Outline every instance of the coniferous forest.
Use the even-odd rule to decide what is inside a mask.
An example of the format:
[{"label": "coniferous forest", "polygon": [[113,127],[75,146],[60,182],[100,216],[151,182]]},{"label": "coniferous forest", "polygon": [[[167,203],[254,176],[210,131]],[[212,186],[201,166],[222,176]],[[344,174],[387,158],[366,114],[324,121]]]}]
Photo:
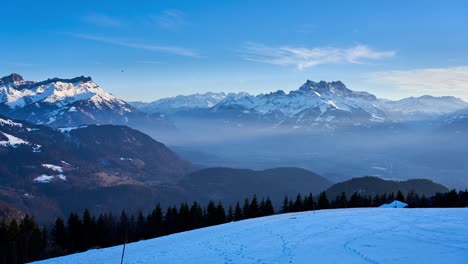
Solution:
[{"label": "coniferous forest", "polygon": [[[58,217],[52,226],[39,227],[31,217],[27,216],[22,219],[0,224],[0,263],[21,263],[85,251],[94,248],[100,248],[154,238],[180,232],[236,221],[276,214],[271,200],[267,197],[260,200],[254,196],[227,208],[223,204],[210,201],[205,207],[196,202],[191,204],[183,203],[176,207],[163,208],[157,204],[152,211],[147,214],[140,212],[136,214],[129,214],[124,211],[117,215],[110,213],[92,215],[89,210],[85,210],[82,214],[72,213],[65,219]],[[420,196],[411,192],[404,196],[401,192],[374,196],[363,196],[357,193],[348,196],[344,193],[331,199],[323,192],[316,196],[310,194],[303,197],[300,193],[295,197],[285,197],[278,213],[284,213],[326,209],[365,207],[376,207],[396,199],[407,203],[412,208],[443,207],[468,207],[468,190],[458,192],[453,190],[446,193],[438,193],[431,197]]]}]

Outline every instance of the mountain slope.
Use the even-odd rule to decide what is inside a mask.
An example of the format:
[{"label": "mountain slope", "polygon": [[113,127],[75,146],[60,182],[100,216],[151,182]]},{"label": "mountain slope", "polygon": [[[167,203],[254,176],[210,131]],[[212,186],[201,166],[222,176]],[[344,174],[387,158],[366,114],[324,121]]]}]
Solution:
[{"label": "mountain slope", "polygon": [[198,171],[192,173],[183,179],[181,184],[189,193],[193,193],[194,197],[203,197],[202,203],[209,200],[221,201],[232,204],[238,201],[242,202],[244,198],[251,197],[256,194],[259,198],[269,196],[276,205],[279,205],[285,195],[294,196],[300,193],[305,194],[312,193],[317,194],[332,185],[328,180],[312,172],[298,168],[280,168],[257,171],[245,169],[219,168],[209,168]]},{"label": "mountain slope", "polygon": [[464,108],[468,107],[468,103],[458,98],[450,96],[437,97],[426,95],[419,97],[411,97],[395,101],[385,100],[381,100],[381,105],[392,119],[401,121],[414,120],[428,119],[454,112]]},{"label": "mountain slope", "polygon": [[[311,212],[284,214],[247,220],[180,233],[154,239],[126,244],[124,263],[204,263],[352,263],[465,263],[468,244],[465,235],[468,231],[468,212],[465,208],[453,209],[389,209],[368,208],[362,209],[324,210]],[[119,263],[122,251],[122,245],[109,248],[92,250],[82,253],[36,262],[37,264],[100,263],[104,264]]]},{"label": "mountain slope", "polygon": [[174,113],[184,111],[188,111],[202,109],[207,109],[212,107],[220,102],[226,98],[230,96],[235,96],[239,94],[216,93],[208,92],[209,93],[188,95],[187,96],[181,95],[174,97],[169,98],[165,98],[152,102],[148,103],[140,102],[130,102],[131,105],[144,112],[157,113]]},{"label": "mountain slope", "polygon": [[367,176],[369,177],[353,178],[353,179],[335,184],[326,190],[328,197],[335,197],[343,192],[349,197],[351,195],[356,192],[360,194],[374,196],[377,194],[388,194],[392,193],[396,194],[399,190],[405,195],[409,192],[413,192],[420,195],[431,196],[438,192],[447,192],[448,190],[445,186],[433,182],[427,179],[414,179],[403,181],[399,181],[385,180],[380,178]]},{"label": "mountain slope", "polygon": [[151,207],[157,202],[169,202],[178,191],[176,187],[163,187],[167,185],[173,185],[192,170],[191,164],[180,158],[165,146],[139,131],[123,126],[104,125],[100,126],[94,125],[65,129],[56,129],[41,125],[35,125],[27,122],[13,120],[0,116],[0,186],[0,199],[36,216],[40,221],[51,220],[51,216],[72,211],[80,211],[86,207],[95,210],[120,210],[124,208],[139,208],[143,209]]},{"label": "mountain slope", "polygon": [[369,93],[350,90],[340,81],[328,82],[324,81],[316,82],[308,80],[299,89],[286,93],[281,90],[267,94],[262,94],[255,96],[244,93],[235,94],[209,93],[201,95],[181,96],[162,99],[148,104],[138,103],[133,104],[139,109],[149,113],[159,111],[177,119],[192,116],[204,118],[221,119],[228,123],[237,125],[260,124],[272,127],[291,127],[296,129],[303,127],[322,127],[333,128],[341,126],[350,126],[371,125],[384,122],[396,122],[429,119],[467,107],[468,103],[454,97],[434,97],[430,96],[412,97],[396,101],[380,99]]},{"label": "mountain slope", "polygon": [[85,124],[123,124],[133,126],[139,126],[143,122],[150,122],[156,127],[171,127],[170,123],[165,117],[158,114],[145,114],[135,109],[134,107],[106,92],[89,77],[80,77],[69,79],[63,79],[55,78],[39,82],[25,81],[19,74],[12,74],[0,79],[0,113],[12,118],[24,120],[38,124],[45,124],[50,126],[59,127],[75,126]]}]

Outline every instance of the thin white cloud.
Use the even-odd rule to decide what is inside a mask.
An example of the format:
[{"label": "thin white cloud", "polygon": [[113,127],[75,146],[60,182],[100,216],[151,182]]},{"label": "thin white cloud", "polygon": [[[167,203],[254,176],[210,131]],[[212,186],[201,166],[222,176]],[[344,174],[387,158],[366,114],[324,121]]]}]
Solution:
[{"label": "thin white cloud", "polygon": [[121,21],[108,15],[95,13],[94,14],[90,14],[82,18],[85,22],[99,26],[106,27],[120,27],[124,25]]},{"label": "thin white cloud", "polygon": [[434,95],[453,95],[461,97],[468,98],[468,66],[457,66],[459,67],[437,68],[419,69],[407,70],[385,71],[372,73],[368,76],[370,81],[388,86],[395,87],[399,89],[414,93],[422,94],[427,93]]},{"label": "thin white cloud", "polygon": [[347,63],[358,64],[363,63],[369,60],[376,60],[395,56],[396,51],[376,51],[364,45],[359,45],[349,48],[321,47],[311,49],[299,47],[281,46],[273,47],[255,43],[248,43],[245,45],[243,57],[247,60],[278,65],[294,66],[299,69],[303,69],[323,64],[342,63]]},{"label": "thin white cloud", "polygon": [[174,9],[163,10],[162,14],[153,17],[153,18],[158,25],[160,27],[164,29],[173,30],[174,30],[182,26],[185,22],[184,14],[182,11]]},{"label": "thin white cloud", "polygon": [[131,42],[123,41],[112,38],[99,36],[95,35],[75,33],[69,33],[70,35],[81,39],[85,39],[120,46],[137,49],[141,49],[151,51],[165,53],[188,57],[200,57],[196,52],[190,49],[174,46],[169,46],[148,44]]}]

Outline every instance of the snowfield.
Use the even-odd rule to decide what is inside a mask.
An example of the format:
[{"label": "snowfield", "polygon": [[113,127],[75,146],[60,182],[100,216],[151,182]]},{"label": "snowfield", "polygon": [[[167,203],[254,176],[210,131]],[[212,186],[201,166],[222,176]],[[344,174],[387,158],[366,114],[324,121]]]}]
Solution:
[{"label": "snowfield", "polygon": [[[390,209],[368,208],[361,209],[323,210],[314,212],[293,213],[241,221],[172,235],[164,237],[127,244],[124,263],[288,263],[468,263],[468,208],[450,209]],[[55,263],[59,264],[96,263],[109,264],[120,263],[122,246],[95,250],[43,261],[36,263]]]}]

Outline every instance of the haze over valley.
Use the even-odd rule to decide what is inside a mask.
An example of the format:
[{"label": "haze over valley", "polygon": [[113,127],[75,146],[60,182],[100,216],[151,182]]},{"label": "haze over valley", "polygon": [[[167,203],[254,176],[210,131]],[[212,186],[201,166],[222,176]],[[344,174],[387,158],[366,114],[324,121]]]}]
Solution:
[{"label": "haze over valley", "polygon": [[227,263],[413,263],[467,263],[468,253],[466,219],[468,203],[468,58],[468,4],[462,1],[296,1],[285,3],[270,1],[88,1],[41,1],[21,0],[2,2],[0,58],[0,264],[45,263]]}]

